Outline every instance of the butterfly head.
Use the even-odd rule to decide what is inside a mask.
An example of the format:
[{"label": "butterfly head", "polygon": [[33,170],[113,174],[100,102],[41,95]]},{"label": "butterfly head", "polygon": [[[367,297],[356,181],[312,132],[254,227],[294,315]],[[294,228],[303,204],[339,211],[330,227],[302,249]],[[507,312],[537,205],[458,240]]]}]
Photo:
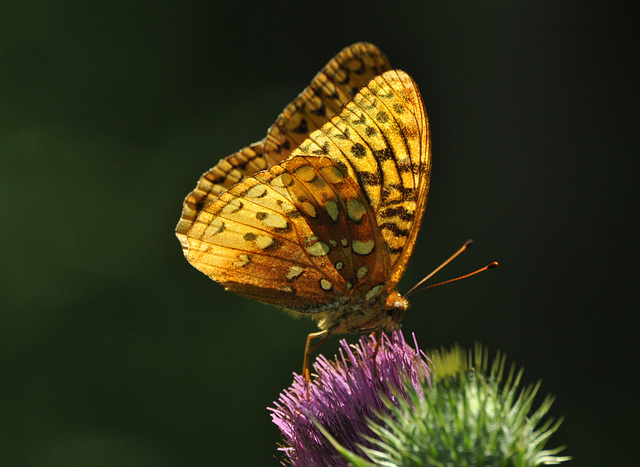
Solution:
[{"label": "butterfly head", "polygon": [[409,305],[408,300],[400,295],[397,291],[393,291],[387,298],[385,302],[386,319],[383,327],[388,330],[399,329],[401,326],[401,322]]}]

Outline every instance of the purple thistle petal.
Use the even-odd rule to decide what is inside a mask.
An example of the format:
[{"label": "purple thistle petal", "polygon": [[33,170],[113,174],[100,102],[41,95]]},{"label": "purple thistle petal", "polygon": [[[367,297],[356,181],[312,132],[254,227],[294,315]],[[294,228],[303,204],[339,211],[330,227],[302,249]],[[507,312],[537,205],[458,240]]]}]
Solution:
[{"label": "purple thistle petal", "polygon": [[366,424],[370,420],[377,420],[379,413],[389,413],[383,401],[385,397],[393,402],[397,400],[395,395],[405,396],[408,383],[422,396],[422,380],[430,381],[428,361],[424,353],[419,350],[414,336],[415,349],[408,345],[400,331],[394,331],[390,337],[384,334],[374,363],[376,344],[374,337],[363,336],[357,345],[351,346],[345,340],[341,340],[339,354],[332,362],[321,354],[313,365],[317,376],[309,383],[307,399],[307,387],[302,376],[294,373],[294,380],[290,388],[284,390],[271,408],[272,418],[283,434],[285,446],[278,449],[285,454],[285,461],[295,466],[348,466],[347,462],[333,447],[315,425],[313,420],[319,423],[346,449],[362,455],[361,446],[374,447],[366,438],[374,435]]}]

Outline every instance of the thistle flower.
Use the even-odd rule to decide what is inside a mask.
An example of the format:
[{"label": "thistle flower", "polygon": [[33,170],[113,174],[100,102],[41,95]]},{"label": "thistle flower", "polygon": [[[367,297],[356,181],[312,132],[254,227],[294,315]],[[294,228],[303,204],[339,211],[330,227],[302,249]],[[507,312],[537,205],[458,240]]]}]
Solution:
[{"label": "thistle flower", "polygon": [[332,362],[320,356],[314,366],[318,376],[309,384],[309,398],[303,378],[297,375],[292,386],[281,394],[272,411],[272,418],[282,431],[286,445],[281,448],[287,462],[295,466],[352,466],[356,467],[457,465],[466,466],[530,466],[557,464],[571,458],[556,455],[562,448],[544,449],[545,444],[561,423],[549,419],[543,423],[553,400],[548,396],[538,409],[532,410],[534,399],[540,384],[519,389],[522,370],[516,372],[513,365],[505,375],[505,356],[499,354],[489,368],[487,351],[478,345],[474,352],[467,352],[456,346],[452,349],[430,352],[431,359],[408,345],[400,332],[394,332],[390,338],[384,335],[374,364],[375,343],[371,338],[362,338],[357,346],[349,347],[345,341],[341,341],[340,357]]},{"label": "thistle flower", "polygon": [[341,348],[334,362],[320,355],[314,364],[314,369],[317,376],[307,385],[301,375],[294,375],[294,381],[291,387],[282,392],[274,408],[270,408],[274,422],[282,432],[286,445],[280,448],[287,462],[295,466],[348,466],[347,462],[317,426],[320,425],[345,448],[354,453],[363,453],[362,447],[374,448],[374,444],[368,438],[374,435],[369,425],[369,420],[377,420],[382,413],[389,413],[388,403],[407,396],[407,390],[411,387],[416,394],[421,394],[423,386],[427,386],[430,378],[426,359],[424,354],[408,345],[400,331],[396,331],[389,337],[383,333],[377,353],[375,338],[366,336],[361,338],[358,345],[351,346],[344,340],[340,341]]}]

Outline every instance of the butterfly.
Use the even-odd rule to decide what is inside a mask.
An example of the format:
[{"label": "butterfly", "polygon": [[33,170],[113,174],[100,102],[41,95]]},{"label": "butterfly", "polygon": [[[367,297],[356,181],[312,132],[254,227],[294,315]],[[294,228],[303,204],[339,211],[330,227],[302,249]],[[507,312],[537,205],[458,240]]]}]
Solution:
[{"label": "butterfly", "polygon": [[[195,189],[187,196],[176,232],[186,257],[193,266],[234,293],[283,308],[295,315],[307,315],[317,322],[320,330],[307,337],[302,374],[309,380],[308,357],[330,334],[398,329],[409,303],[396,290],[415,246],[426,204],[431,172],[431,151],[429,125],[421,95],[414,80],[405,72],[392,69],[384,55],[372,44],[358,43],[344,49],[323,68],[308,86],[278,117],[265,139],[226,157],[201,177]],[[321,338],[312,350],[309,345],[314,338]]]}]

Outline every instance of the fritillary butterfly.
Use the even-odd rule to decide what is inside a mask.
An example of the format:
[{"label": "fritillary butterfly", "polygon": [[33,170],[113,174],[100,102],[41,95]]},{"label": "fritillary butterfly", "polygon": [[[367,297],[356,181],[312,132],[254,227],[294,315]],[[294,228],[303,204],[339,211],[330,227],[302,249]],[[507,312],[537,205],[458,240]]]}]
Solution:
[{"label": "fritillary butterfly", "polygon": [[[176,233],[191,264],[232,292],[283,308],[295,314],[309,315],[322,331],[308,335],[303,372],[308,381],[308,355],[311,338],[322,337],[321,342],[332,333],[358,332],[398,328],[409,303],[396,290],[414,248],[424,212],[429,187],[431,160],[429,126],[421,96],[413,78],[399,70],[387,70],[389,64],[379,50],[370,44],[356,44],[342,51],[316,77],[312,83],[280,116],[263,141],[230,156],[202,176],[196,188],[185,200],[183,214]],[[348,94],[359,89],[351,99]]]}]

